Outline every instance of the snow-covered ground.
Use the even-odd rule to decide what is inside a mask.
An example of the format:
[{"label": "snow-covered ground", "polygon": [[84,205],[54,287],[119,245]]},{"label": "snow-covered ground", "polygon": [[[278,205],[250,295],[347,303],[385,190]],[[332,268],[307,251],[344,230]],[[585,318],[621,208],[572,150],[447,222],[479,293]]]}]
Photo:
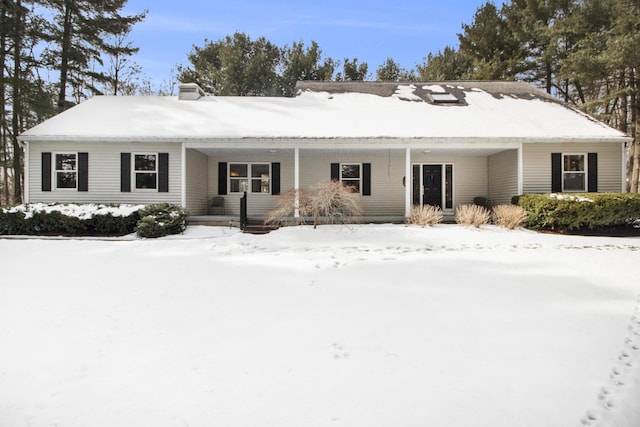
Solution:
[{"label": "snow-covered ground", "polygon": [[289,227],[264,236],[244,235],[228,228],[190,227],[185,235],[153,240],[125,239],[0,239],[0,427],[93,427],[326,426],[553,427],[582,426],[631,427],[640,425],[640,281],[638,277],[640,239],[563,236],[485,227],[479,230],[450,225],[423,228],[399,225]]}]

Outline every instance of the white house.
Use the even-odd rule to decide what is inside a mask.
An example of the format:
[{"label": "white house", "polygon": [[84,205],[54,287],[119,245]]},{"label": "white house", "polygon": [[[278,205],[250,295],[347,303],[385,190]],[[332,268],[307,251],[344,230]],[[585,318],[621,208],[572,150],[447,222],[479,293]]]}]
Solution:
[{"label": "white house", "polygon": [[404,84],[368,82],[300,82],[296,98],[208,96],[195,84],[183,84],[177,97],[96,97],[57,115],[19,136],[26,148],[25,195],[26,202],[174,203],[183,205],[194,215],[208,215],[209,200],[220,195],[225,201],[225,215],[238,216],[241,193],[247,191],[249,217],[260,218],[274,206],[279,193],[335,178],[356,187],[364,199],[364,217],[393,221],[409,216],[412,205],[428,204],[441,206],[445,214],[452,214],[456,205],[471,203],[476,196],[486,197],[494,204],[509,203],[513,195],[546,192],[619,192],[625,190],[625,144],[630,138],[523,82],[454,81]]}]

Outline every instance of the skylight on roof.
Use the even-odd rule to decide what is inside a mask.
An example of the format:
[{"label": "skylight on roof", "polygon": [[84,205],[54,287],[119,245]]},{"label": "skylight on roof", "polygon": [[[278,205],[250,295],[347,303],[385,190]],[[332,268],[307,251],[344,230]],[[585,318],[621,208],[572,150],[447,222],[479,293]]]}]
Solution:
[{"label": "skylight on roof", "polygon": [[458,103],[458,98],[452,94],[447,92],[441,92],[435,93],[431,92],[433,93],[428,93],[428,96],[433,103]]}]

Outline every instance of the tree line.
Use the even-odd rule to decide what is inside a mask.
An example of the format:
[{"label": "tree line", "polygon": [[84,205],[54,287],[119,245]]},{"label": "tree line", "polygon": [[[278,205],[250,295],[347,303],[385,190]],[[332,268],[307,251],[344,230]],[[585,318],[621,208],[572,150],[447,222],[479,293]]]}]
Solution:
[{"label": "tree line", "polygon": [[129,58],[139,50],[126,41],[132,26],[143,19],[146,12],[132,15],[125,15],[120,13],[128,0],[0,0],[0,92],[2,99],[0,110],[0,205],[22,202],[23,163],[22,150],[16,138],[21,132],[66,109],[96,94],[124,94],[133,93],[131,78],[140,68]]},{"label": "tree line", "polygon": [[[639,125],[638,89],[640,85],[640,0],[511,0],[498,7],[490,1],[478,8],[471,23],[462,25],[457,47],[447,46],[437,53],[430,53],[414,68],[404,69],[391,57],[371,72],[367,63],[354,58],[335,59],[324,55],[318,43],[299,41],[280,47],[263,37],[252,40],[246,33],[238,32],[215,41],[207,40],[200,46],[195,45],[187,57],[188,63],[176,67],[178,81],[198,83],[207,92],[218,95],[255,96],[293,96],[296,80],[340,81],[376,80],[401,82],[455,80],[521,80],[530,82],[571,105],[632,136],[635,140],[629,147],[629,190],[639,192],[640,148],[635,138]],[[23,160],[17,138],[20,132],[96,94],[143,95],[172,92],[153,89],[132,57],[138,50],[127,38],[134,25],[144,19],[146,12],[128,16],[121,14],[127,0],[0,0],[0,93],[3,99],[0,115],[0,205],[21,202]]]}]

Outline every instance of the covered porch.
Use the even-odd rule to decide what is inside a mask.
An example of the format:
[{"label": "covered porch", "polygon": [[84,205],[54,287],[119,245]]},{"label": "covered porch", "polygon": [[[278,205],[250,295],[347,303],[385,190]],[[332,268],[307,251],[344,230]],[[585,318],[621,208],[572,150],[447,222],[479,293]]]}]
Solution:
[{"label": "covered porch", "polygon": [[[279,195],[292,191],[307,189],[323,181],[338,180],[355,188],[361,194],[363,205],[363,220],[367,222],[403,222],[409,217],[413,206],[425,204],[441,206],[446,219],[453,219],[456,205],[472,203],[475,197],[483,197],[493,204],[509,203],[512,196],[522,193],[522,147],[520,143],[497,142],[446,142],[446,148],[442,141],[421,142],[413,141],[299,141],[231,141],[224,143],[191,142],[183,144],[184,158],[184,178],[183,204],[192,214],[191,221],[228,225],[240,219],[240,198],[247,191],[247,215],[250,220],[261,221],[276,205]],[[224,200],[224,206],[213,209],[210,205],[212,198]],[[295,211],[293,219],[299,218],[299,213]]]}]

